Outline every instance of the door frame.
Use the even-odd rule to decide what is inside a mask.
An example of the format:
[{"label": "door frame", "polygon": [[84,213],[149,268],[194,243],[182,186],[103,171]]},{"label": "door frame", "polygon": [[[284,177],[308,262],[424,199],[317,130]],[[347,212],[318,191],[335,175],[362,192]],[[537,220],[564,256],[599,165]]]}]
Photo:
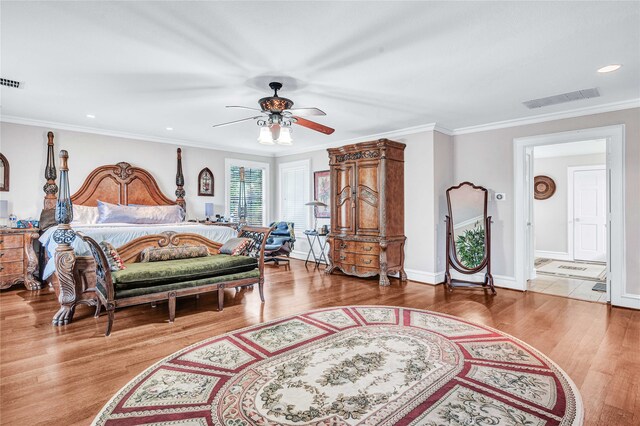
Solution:
[{"label": "door frame", "polygon": [[[605,174],[607,168],[605,159],[605,164],[597,165],[573,166],[567,167],[567,203],[568,225],[567,229],[568,233],[568,244],[567,248],[572,260],[575,261],[574,226],[575,215],[573,210],[574,204],[574,182],[573,180],[575,171],[605,170]],[[607,238],[606,245],[607,254],[610,248],[609,245],[609,238]],[[609,199],[608,192],[609,188],[607,184],[606,190],[607,192],[607,200]],[[605,223],[609,222],[608,217]],[[608,178],[606,183],[609,183]]]},{"label": "door frame", "polygon": [[640,296],[626,293],[625,236],[625,179],[624,160],[625,124],[616,125],[518,138],[514,138],[514,222],[515,248],[514,255],[516,286],[525,292],[527,288],[527,278],[531,273],[530,267],[534,255],[532,244],[527,243],[532,241],[533,227],[527,226],[528,212],[533,201],[533,187],[525,185],[525,170],[531,166],[526,164],[526,152],[536,146],[557,144],[597,139],[605,139],[607,143],[607,160],[608,200],[607,237],[608,243],[607,258],[607,298],[612,305],[636,308],[640,305]]}]

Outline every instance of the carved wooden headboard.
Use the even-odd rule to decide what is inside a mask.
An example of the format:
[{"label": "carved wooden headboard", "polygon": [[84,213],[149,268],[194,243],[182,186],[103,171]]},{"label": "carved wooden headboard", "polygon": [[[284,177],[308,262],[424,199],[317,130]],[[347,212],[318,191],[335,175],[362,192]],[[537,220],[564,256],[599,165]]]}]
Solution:
[{"label": "carved wooden headboard", "polygon": [[[153,176],[147,171],[141,168],[132,166],[126,162],[121,162],[114,165],[106,165],[98,167],[89,174],[80,188],[71,198],[73,204],[88,206],[97,206],[98,200],[110,203],[126,205],[130,204],[149,205],[179,205],[185,207],[184,177],[182,172],[181,155],[181,149],[177,148],[177,164],[175,200],[168,197],[163,194]],[[47,168],[44,173],[47,180],[45,187],[45,208],[55,208],[55,203],[49,201],[57,190],[55,183],[55,165],[52,160],[53,152],[53,133],[49,132],[48,139],[48,145]],[[53,193],[51,184],[56,187]]]},{"label": "carved wooden headboard", "polygon": [[163,194],[154,178],[145,170],[131,165],[125,162],[121,162],[114,165],[107,165],[96,168],[88,176],[81,187],[71,198],[73,204],[89,206],[97,206],[98,200],[110,203],[126,205],[130,204],[151,205],[172,205],[177,203]]}]

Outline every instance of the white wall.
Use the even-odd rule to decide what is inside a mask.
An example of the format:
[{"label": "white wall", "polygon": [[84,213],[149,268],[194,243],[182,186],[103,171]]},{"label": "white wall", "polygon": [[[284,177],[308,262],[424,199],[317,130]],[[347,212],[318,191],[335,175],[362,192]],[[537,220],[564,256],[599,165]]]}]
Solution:
[{"label": "white wall", "polygon": [[453,164],[455,180],[460,181],[468,180],[484,186],[493,191],[507,193],[506,201],[497,202],[493,200],[489,203],[489,211],[494,217],[492,240],[493,265],[495,274],[514,277],[514,203],[513,140],[516,138],[620,124],[625,124],[625,196],[626,270],[626,293],[640,295],[640,213],[640,124],[640,109],[635,108],[611,112],[473,133],[454,136],[454,159]]},{"label": "white wall", "polygon": [[[553,196],[545,200],[534,200],[533,206],[534,212],[535,248],[537,252],[545,252],[541,256],[572,258],[572,253],[569,253],[568,235],[568,168],[575,166],[600,165],[606,164],[606,153],[598,154],[553,157],[541,158],[535,158],[535,148],[534,150],[534,176],[543,175],[551,177],[556,185],[556,190]],[[603,141],[603,152],[605,147]]]},{"label": "white wall", "polygon": [[[43,205],[44,193],[42,189],[45,182],[44,173],[46,161],[46,151],[47,133],[50,129],[54,133],[56,164],[59,176],[59,162],[57,155],[62,148],[69,152],[69,177],[71,193],[77,191],[88,174],[98,166],[124,161],[147,170],[152,174],[158,183],[162,192],[171,199],[175,199],[176,151],[177,145],[126,139],[101,135],[6,123],[2,122],[0,126],[0,150],[8,159],[11,165],[10,192],[0,192],[0,198],[9,200],[9,211],[14,213],[20,218],[38,218]],[[235,158],[269,163],[271,168],[269,187],[272,195],[275,184],[275,158],[188,147],[182,147],[183,168],[188,218],[204,218],[204,204],[208,202],[214,203],[216,213],[224,214],[225,194],[225,180],[224,164],[225,158]],[[215,181],[215,197],[197,196],[197,179],[200,169],[207,167],[213,172]],[[270,203],[269,219],[273,216],[273,203]]]},{"label": "white wall", "polygon": [[[445,191],[451,184],[453,172],[450,166],[453,156],[453,148],[451,137],[435,131],[425,131],[413,134],[389,138],[406,144],[405,155],[405,232],[407,239],[405,250],[405,269],[410,279],[421,282],[436,283],[441,282],[443,274],[436,272],[444,270],[445,238],[444,218],[447,209],[446,204]],[[277,158],[277,164],[310,158],[312,171],[329,169],[329,158],[326,149]],[[299,239],[296,243],[296,251],[305,256],[308,249],[307,241]]]},{"label": "white wall", "polygon": [[[313,172],[320,171],[329,170],[329,159],[327,151],[323,149],[310,152],[280,157],[276,158],[276,163],[275,167],[276,173],[280,164],[295,161],[303,160],[307,159],[310,160],[310,198],[313,198],[313,189],[314,181]],[[296,231],[297,239],[295,243],[293,256],[297,258],[306,258],[309,248],[306,237],[303,233],[305,227],[296,224]],[[280,189],[276,183],[275,196],[275,212],[274,220],[279,220],[283,216],[279,210]],[[330,226],[330,219],[326,218],[318,218],[318,227],[325,225]],[[312,207],[308,207],[309,211],[309,228],[313,226],[313,214]]]}]

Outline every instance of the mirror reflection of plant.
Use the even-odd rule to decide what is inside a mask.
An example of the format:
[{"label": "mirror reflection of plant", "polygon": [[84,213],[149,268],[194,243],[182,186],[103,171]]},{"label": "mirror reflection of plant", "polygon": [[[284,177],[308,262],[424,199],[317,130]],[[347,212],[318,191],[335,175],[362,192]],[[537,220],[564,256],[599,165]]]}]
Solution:
[{"label": "mirror reflection of plant", "polygon": [[485,256],[485,231],[483,227],[481,227],[479,221],[477,221],[472,229],[467,230],[457,237],[456,242],[456,250],[461,263],[468,268],[475,268],[481,264]]}]

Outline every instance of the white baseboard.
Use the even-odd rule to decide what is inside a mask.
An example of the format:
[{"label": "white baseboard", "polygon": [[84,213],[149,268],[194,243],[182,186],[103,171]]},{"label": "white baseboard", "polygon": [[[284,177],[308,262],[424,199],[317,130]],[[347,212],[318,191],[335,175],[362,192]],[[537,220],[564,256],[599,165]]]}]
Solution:
[{"label": "white baseboard", "polygon": [[435,273],[413,269],[409,269],[405,268],[405,271],[409,280],[434,285],[441,284],[444,280],[444,272]]},{"label": "white baseboard", "polygon": [[535,250],[535,258],[545,258],[557,260],[570,261],[574,260],[570,253],[566,252],[545,251],[543,250]]}]

